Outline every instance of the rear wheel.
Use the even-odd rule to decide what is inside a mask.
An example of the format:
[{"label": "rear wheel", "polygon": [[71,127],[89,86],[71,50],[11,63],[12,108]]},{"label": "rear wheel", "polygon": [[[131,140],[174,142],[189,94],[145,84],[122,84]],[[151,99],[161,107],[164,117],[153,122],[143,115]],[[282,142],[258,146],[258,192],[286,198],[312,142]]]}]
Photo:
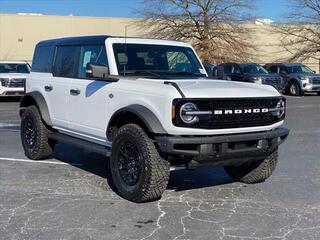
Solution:
[{"label": "rear wheel", "polygon": [[135,202],[144,202],[159,199],[166,188],[168,183],[170,171],[170,166],[169,162],[161,158],[153,142],[139,126],[134,124],[128,124],[120,128],[112,144],[112,151],[110,163],[111,165],[111,171],[115,187],[118,191],[119,195],[128,200]]},{"label": "rear wheel", "polygon": [[277,150],[276,150],[266,158],[263,160],[246,163],[240,166],[229,166],[225,167],[226,172],[228,173],[230,177],[234,179],[236,181],[238,181],[250,184],[256,183],[263,182],[272,175],[272,174],[276,167],[278,158],[278,154]]},{"label": "rear wheel", "polygon": [[23,113],[21,119],[21,139],[25,154],[29,159],[36,160],[46,159],[50,157],[52,153],[55,144],[48,139],[48,135],[49,131],[46,127],[41,118],[38,110],[36,106],[31,106],[26,108]]}]

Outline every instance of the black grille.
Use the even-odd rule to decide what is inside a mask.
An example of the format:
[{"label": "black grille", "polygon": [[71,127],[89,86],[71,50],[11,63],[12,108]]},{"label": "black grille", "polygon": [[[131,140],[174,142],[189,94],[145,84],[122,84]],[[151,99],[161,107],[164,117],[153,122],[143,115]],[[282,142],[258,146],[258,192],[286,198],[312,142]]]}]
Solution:
[{"label": "black grille", "polygon": [[17,88],[24,87],[25,83],[25,79],[2,79],[1,83],[2,85],[2,86],[10,88]]},{"label": "black grille", "polygon": [[244,109],[271,109],[275,108],[280,99],[286,100],[280,97],[278,98],[252,98],[230,99],[187,99],[189,100],[181,99],[176,99],[173,103],[176,107],[177,116],[179,113],[180,107],[187,102],[191,102],[195,103],[198,107],[200,111],[212,111],[219,110],[224,112],[224,110],[243,110],[242,113],[225,114],[217,115],[213,114],[207,115],[203,115],[199,116],[199,122],[193,125],[189,125],[183,122],[178,115],[173,121],[174,125],[182,127],[212,129],[236,128],[245,127],[262,126],[269,125],[273,124],[283,119],[284,114],[280,120],[274,113],[270,111],[266,112],[254,113],[244,113]]},{"label": "black grille", "polygon": [[313,78],[312,83],[315,84],[320,84],[320,78]]}]

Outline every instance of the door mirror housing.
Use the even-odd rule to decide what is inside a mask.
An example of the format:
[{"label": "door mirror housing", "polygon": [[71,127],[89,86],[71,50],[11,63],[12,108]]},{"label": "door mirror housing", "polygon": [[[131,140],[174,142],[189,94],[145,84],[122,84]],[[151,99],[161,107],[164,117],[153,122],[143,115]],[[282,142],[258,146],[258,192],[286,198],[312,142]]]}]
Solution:
[{"label": "door mirror housing", "polygon": [[110,76],[109,67],[106,65],[100,65],[96,64],[88,63],[86,67],[86,77],[90,79],[100,80],[111,81],[117,81],[120,79]]}]

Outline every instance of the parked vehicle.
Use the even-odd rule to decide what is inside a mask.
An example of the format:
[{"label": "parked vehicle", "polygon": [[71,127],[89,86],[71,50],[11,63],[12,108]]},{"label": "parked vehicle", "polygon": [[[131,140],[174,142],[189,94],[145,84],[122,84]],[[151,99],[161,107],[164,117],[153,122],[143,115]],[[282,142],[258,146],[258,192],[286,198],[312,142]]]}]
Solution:
[{"label": "parked vehicle", "polygon": [[240,63],[242,64],[234,63],[224,63],[217,66],[217,79],[223,79],[235,81],[255,83],[261,84],[270,85],[277,89],[280,93],[284,92],[284,88],[285,84],[282,78],[277,74],[269,74],[268,71],[258,64],[252,63]]},{"label": "parked vehicle", "polygon": [[271,73],[276,74],[280,74],[284,79],[286,83],[286,93],[295,96],[303,95],[306,92],[315,92],[320,96],[320,75],[317,74],[308,67],[302,64],[288,64],[277,63],[273,64],[268,64],[264,67]]},{"label": "parked vehicle", "polygon": [[27,76],[30,72],[30,67],[26,62],[22,61],[0,61],[0,96],[12,96],[23,95],[25,91],[25,83]]},{"label": "parked vehicle", "polygon": [[122,197],[135,202],[143,202],[158,199],[166,188],[168,182],[170,166],[184,166],[188,169],[209,166],[223,166],[233,179],[247,183],[261,182],[270,177],[276,166],[278,158],[277,148],[288,136],[289,130],[282,127],[285,116],[285,98],[273,87],[226,81],[208,81],[206,71],[192,47],[183,42],[102,36],[68,38],[43,41],[36,46],[31,74],[27,81],[27,93],[21,101],[21,140],[26,156],[35,160],[49,158],[57,142],[64,142],[77,145],[110,156],[110,165],[113,181],[118,192]]}]

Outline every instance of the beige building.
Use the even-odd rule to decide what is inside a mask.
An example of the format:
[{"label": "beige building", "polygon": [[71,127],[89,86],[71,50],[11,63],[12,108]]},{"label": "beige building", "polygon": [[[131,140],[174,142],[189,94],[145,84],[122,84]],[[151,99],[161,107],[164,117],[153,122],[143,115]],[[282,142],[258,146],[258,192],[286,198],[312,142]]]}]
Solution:
[{"label": "beige building", "polygon": [[[79,16],[53,16],[41,15],[19,14],[0,14],[0,60],[25,60],[31,63],[35,44],[41,40],[55,38],[71,36],[92,35],[97,35],[102,34],[107,35],[124,36],[126,31],[128,36],[142,36],[143,32],[134,26],[137,19],[123,18],[77,17]],[[257,54],[257,58],[260,63],[264,63],[278,61],[288,56],[286,52],[281,51],[277,45],[279,40],[279,36],[270,33],[270,25],[266,24],[262,25],[251,24],[247,26],[255,31],[254,40],[259,50]],[[319,63],[314,60],[310,60],[307,64],[314,70],[319,71]]]}]

